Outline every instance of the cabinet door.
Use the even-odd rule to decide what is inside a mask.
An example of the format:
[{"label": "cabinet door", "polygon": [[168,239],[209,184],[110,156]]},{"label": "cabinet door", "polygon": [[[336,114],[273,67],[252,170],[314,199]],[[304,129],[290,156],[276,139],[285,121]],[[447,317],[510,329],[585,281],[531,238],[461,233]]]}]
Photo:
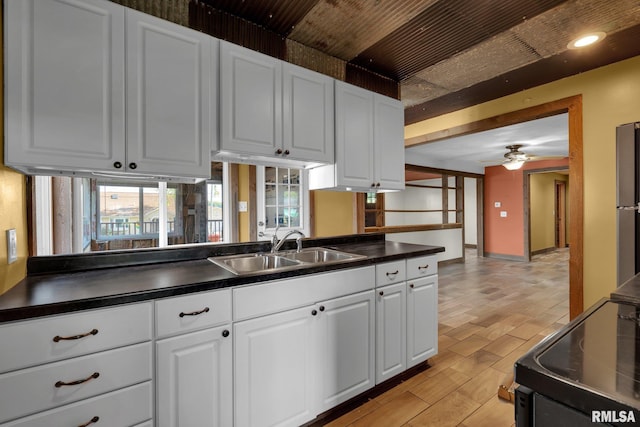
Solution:
[{"label": "cabinet door", "polygon": [[394,285],[390,285],[376,289],[376,383],[378,384],[406,370],[406,325],[407,321],[406,306],[406,283],[402,282]]},{"label": "cabinet door", "polygon": [[127,155],[126,166],[129,172],[150,173],[175,176],[208,178],[210,174],[211,126],[210,94],[211,64],[211,43],[218,43],[205,34],[127,8]]},{"label": "cabinet door", "polygon": [[336,179],[338,185],[361,188],[371,188],[374,183],[373,168],[374,157],[373,152],[373,134],[374,130],[373,121],[373,93],[346,83],[336,81],[336,105],[335,109],[336,119]]},{"label": "cabinet door", "polygon": [[[240,322],[234,324],[235,363],[234,367],[235,423],[236,427],[253,426],[298,426],[316,416],[317,388],[315,382],[317,366],[316,339],[317,308],[306,307]],[[311,314],[316,309],[316,315]]]},{"label": "cabinet door", "polygon": [[229,335],[228,326],[222,326],[158,341],[156,345],[156,354],[157,425],[162,427],[197,426],[223,427],[232,425],[232,339]]},{"label": "cabinet door", "polygon": [[282,96],[281,65],[278,59],[229,43],[222,41],[220,48],[220,79],[221,149],[239,153],[276,156],[276,149],[281,148],[282,130],[282,117],[281,108]]},{"label": "cabinet door", "polygon": [[407,368],[414,366],[437,354],[437,345],[438,315],[437,311],[438,289],[438,282],[437,275],[436,275],[408,281],[407,298]]},{"label": "cabinet door", "polygon": [[375,178],[376,186],[388,190],[401,190],[405,188],[404,169],[405,165],[404,146],[404,109],[401,101],[375,94],[375,103],[374,138]]},{"label": "cabinet door", "polygon": [[62,0],[5,0],[5,88],[6,92],[5,119],[6,132],[5,149],[5,164],[16,166],[39,166],[70,170],[113,170],[114,161],[124,162],[124,8],[107,0],[66,1]]},{"label": "cabinet door", "polygon": [[287,63],[283,63],[283,149],[286,158],[308,161],[315,161],[325,163],[334,163],[334,158],[335,133],[334,128],[334,80],[327,76]]},{"label": "cabinet door", "polygon": [[375,303],[373,290],[331,300],[318,304],[319,317],[320,321],[319,341],[320,367],[319,389],[322,393],[321,412],[329,409],[361,393],[374,386],[375,382],[374,352],[375,328],[374,317]]}]

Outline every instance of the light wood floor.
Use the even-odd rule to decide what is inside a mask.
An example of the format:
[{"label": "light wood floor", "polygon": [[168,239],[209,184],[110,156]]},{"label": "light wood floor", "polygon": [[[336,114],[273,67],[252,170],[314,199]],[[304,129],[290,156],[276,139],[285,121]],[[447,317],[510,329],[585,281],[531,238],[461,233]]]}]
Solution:
[{"label": "light wood floor", "polygon": [[534,257],[531,263],[518,262],[476,257],[475,250],[467,250],[467,263],[444,265],[439,270],[439,354],[429,360],[432,367],[328,424],[332,427],[345,426],[355,427],[434,426],[497,427],[514,425],[514,406],[497,398],[498,386],[513,369],[514,362],[529,349],[547,335],[568,322],[568,263],[569,253],[567,248]]}]

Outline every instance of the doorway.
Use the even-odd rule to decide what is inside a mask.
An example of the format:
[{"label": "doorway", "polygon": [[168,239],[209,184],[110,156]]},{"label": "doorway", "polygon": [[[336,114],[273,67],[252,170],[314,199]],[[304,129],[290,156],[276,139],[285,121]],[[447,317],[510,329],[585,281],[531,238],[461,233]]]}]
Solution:
[{"label": "doorway", "polygon": [[556,180],[554,183],[555,185],[555,205],[554,209],[555,215],[555,248],[563,248],[567,246],[567,241],[566,236],[567,232],[566,225],[566,200],[567,202],[566,193],[566,187],[567,185],[565,181]]}]

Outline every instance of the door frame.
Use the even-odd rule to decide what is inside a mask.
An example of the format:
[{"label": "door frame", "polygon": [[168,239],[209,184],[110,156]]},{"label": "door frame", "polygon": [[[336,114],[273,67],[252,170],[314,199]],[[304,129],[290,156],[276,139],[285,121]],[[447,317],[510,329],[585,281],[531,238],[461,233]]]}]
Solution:
[{"label": "door frame", "polygon": [[573,96],[518,110],[430,133],[405,140],[405,148],[457,136],[465,135],[564,113],[568,113],[569,145],[569,180],[571,184],[569,188],[569,204],[571,208],[569,214],[569,239],[570,243],[569,276],[569,311],[571,320],[584,310],[583,272],[584,252],[584,180],[583,157],[583,116],[582,95]]},{"label": "door frame", "polygon": [[[554,224],[555,234],[555,244],[557,248],[563,248],[567,246],[566,233],[566,190],[567,182],[560,180],[554,180],[554,198],[555,220]],[[562,223],[562,228],[559,227],[559,223]]]}]

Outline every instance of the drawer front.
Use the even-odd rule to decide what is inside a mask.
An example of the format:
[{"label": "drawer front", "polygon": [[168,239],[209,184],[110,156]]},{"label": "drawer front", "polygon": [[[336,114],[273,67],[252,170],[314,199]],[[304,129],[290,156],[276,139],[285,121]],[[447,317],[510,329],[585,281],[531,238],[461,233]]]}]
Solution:
[{"label": "drawer front", "polygon": [[12,343],[3,347],[0,359],[0,373],[11,371],[41,364],[151,340],[152,336],[152,302],[113,308],[94,310],[21,322],[0,325],[0,343]]},{"label": "drawer front", "polygon": [[397,261],[389,262],[376,265],[376,287],[385,286],[391,284],[402,282],[406,280],[406,264],[405,260],[401,260]]},{"label": "drawer front", "polygon": [[63,426],[74,426],[87,425],[90,421],[95,420],[89,425],[122,426],[138,425],[152,418],[152,383],[149,381],[144,383],[67,405],[48,411],[43,412],[2,425],[1,427],[40,427]]},{"label": "drawer front", "polygon": [[[151,379],[152,361],[151,343],[149,342],[94,354],[0,375],[0,423],[88,398]],[[58,382],[70,383],[83,381],[87,380],[77,385],[63,385]]]},{"label": "drawer front", "polygon": [[156,333],[158,338],[227,323],[231,322],[231,289],[194,294],[160,300],[156,301]]},{"label": "drawer front", "polygon": [[413,258],[407,259],[407,278],[410,279],[437,274],[437,255],[430,255],[422,257]]}]

